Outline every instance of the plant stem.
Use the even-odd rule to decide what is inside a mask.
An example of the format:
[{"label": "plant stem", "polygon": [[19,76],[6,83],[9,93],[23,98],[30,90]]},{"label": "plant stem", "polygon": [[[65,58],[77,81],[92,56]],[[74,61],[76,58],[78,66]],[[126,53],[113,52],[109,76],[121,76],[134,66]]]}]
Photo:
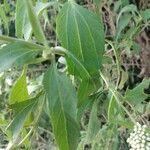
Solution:
[{"label": "plant stem", "polygon": [[47,49],[43,46],[38,44],[32,43],[34,42],[30,42],[20,39],[11,37],[0,35],[0,41],[7,42],[5,43],[18,42],[24,42],[35,47],[42,49]]},{"label": "plant stem", "polygon": [[116,49],[112,43],[113,42],[111,42],[107,40],[105,41],[111,46],[113,51],[114,51],[114,54],[116,59],[117,71],[118,76],[116,85],[115,89],[117,89],[119,84],[120,76],[120,66],[119,57]]},{"label": "plant stem", "polygon": [[[117,91],[110,86],[110,85],[103,74],[100,72],[100,74],[106,85],[109,89],[115,98],[115,99],[118,104],[126,113],[134,124],[136,124],[136,123],[135,119],[131,116],[130,112],[122,105],[119,99]],[[121,97],[121,96],[120,95],[120,97]]]}]

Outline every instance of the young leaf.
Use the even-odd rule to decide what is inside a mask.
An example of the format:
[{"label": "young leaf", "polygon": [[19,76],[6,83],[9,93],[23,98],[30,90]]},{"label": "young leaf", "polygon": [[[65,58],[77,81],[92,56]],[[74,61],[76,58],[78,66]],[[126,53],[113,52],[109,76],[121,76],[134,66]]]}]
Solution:
[{"label": "young leaf", "polygon": [[24,24],[25,24],[25,20],[27,13],[26,0],[17,0],[16,9],[15,22],[16,20],[15,25],[16,35],[18,38],[22,38],[23,34]]},{"label": "young leaf", "polygon": [[96,100],[93,104],[91,112],[88,126],[87,133],[87,140],[88,142],[92,142],[92,139],[94,139],[101,127],[100,121],[99,121],[97,116],[98,114],[98,101]]},{"label": "young leaf", "polygon": [[24,125],[24,124],[31,112],[36,103],[36,101],[33,101],[33,103],[30,103],[23,108],[17,113],[15,117],[7,128],[8,129],[10,129],[12,133],[12,140],[14,143],[20,133]]},{"label": "young leaf", "polygon": [[140,11],[141,16],[143,17],[144,21],[147,21],[150,17],[150,9],[147,9],[143,11]]},{"label": "young leaf", "polygon": [[130,14],[125,14],[121,16],[117,25],[117,29],[116,33],[117,31],[116,36],[117,40],[118,38],[120,35],[120,34],[124,28],[128,25],[132,17],[132,15]]},{"label": "young leaf", "polygon": [[32,3],[31,0],[28,0],[26,1],[27,5],[28,15],[32,28],[33,31],[37,40],[42,43],[45,43],[46,40],[43,32],[39,21],[36,12],[35,14],[35,10],[33,6],[32,7]]},{"label": "young leaf", "polygon": [[148,87],[150,83],[150,81],[145,79],[140,83],[140,84],[133,89],[131,90],[127,90],[125,96],[125,100],[126,100],[134,104],[138,104],[145,100],[147,97],[148,99],[148,95],[144,93],[144,89]]},{"label": "young leaf", "polygon": [[28,43],[19,41],[17,42],[11,43],[1,48],[0,49],[0,72],[1,72],[8,69],[14,65],[21,65],[28,64],[35,59],[35,57],[39,52],[43,50],[42,48],[37,48],[37,47],[33,45],[29,45]]},{"label": "young leaf", "polygon": [[111,98],[109,102],[108,111],[108,122],[117,122],[118,120],[118,116],[120,112],[121,114],[121,110],[119,106],[116,101],[114,96],[111,96]]},{"label": "young leaf", "polygon": [[[102,58],[104,50],[104,35],[103,26],[98,16],[84,8],[71,1],[68,1],[64,6],[60,12],[57,18],[56,25],[57,34],[60,41],[63,47],[70,51],[82,64],[91,75],[99,74],[98,73],[98,71],[101,65]],[[75,64],[73,64],[71,59],[67,58],[68,65],[69,71],[71,74],[80,76],[80,73]]]},{"label": "young leaf", "polygon": [[29,96],[27,88],[26,75],[26,68],[25,68],[22,73],[18,80],[17,80],[10,93],[9,100],[9,104],[13,104],[17,102],[17,103],[23,101],[30,98],[29,97]]},{"label": "young leaf", "polygon": [[53,64],[51,67],[45,75],[44,78],[43,82],[45,90],[47,94],[48,100],[48,104],[49,112],[54,133],[56,141],[60,149],[61,150],[76,150],[78,144],[79,136],[79,130],[77,122],[77,97],[75,91],[75,90],[72,85],[68,78],[63,74],[59,74],[56,68]]},{"label": "young leaf", "polygon": [[4,5],[0,5],[0,16],[3,21],[5,30],[8,35],[9,31],[8,19],[5,13],[4,9]]},{"label": "young leaf", "polygon": [[[38,18],[40,14],[47,8],[53,5],[54,5],[55,2],[41,3],[43,2],[36,2],[36,6],[34,7],[35,15],[36,15],[35,18],[37,16]],[[31,24],[29,20],[29,18],[26,14],[24,25],[24,31],[23,29],[24,34],[24,37],[27,41],[29,39],[32,34],[32,32],[33,31],[34,31],[34,27],[33,30],[32,30],[32,28]]]}]

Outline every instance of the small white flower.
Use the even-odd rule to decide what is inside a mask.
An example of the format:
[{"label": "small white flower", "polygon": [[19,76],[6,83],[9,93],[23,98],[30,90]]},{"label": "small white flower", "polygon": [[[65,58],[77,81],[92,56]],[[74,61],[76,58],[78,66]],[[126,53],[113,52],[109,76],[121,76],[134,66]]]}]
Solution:
[{"label": "small white flower", "polygon": [[147,126],[145,125],[140,125],[138,122],[134,127],[133,132],[130,133],[130,136],[127,140],[128,144],[129,142],[130,150],[150,150],[150,134],[145,132],[147,131],[146,130]]},{"label": "small white flower", "polygon": [[149,141],[150,141],[150,137],[147,137],[146,140]]}]

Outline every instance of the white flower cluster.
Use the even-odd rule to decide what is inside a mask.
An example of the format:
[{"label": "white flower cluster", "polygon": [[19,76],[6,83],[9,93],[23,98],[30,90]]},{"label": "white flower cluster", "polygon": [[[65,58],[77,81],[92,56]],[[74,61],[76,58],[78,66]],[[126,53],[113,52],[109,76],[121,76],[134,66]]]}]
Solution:
[{"label": "white flower cluster", "polygon": [[147,134],[145,130],[147,127],[146,125],[142,125],[138,123],[134,126],[134,129],[132,133],[130,133],[130,136],[127,140],[127,144],[128,142],[131,148],[129,149],[131,150],[150,150],[150,135],[148,132]]}]

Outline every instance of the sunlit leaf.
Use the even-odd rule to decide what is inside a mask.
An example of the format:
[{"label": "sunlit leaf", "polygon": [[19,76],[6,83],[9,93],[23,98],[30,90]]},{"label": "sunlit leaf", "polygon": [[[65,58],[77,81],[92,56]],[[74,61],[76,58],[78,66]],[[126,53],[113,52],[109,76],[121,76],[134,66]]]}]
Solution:
[{"label": "sunlit leaf", "polygon": [[13,104],[14,103],[23,101],[30,98],[29,97],[29,96],[27,88],[26,75],[26,69],[24,69],[21,75],[14,85],[10,93],[9,100],[9,104]]}]

